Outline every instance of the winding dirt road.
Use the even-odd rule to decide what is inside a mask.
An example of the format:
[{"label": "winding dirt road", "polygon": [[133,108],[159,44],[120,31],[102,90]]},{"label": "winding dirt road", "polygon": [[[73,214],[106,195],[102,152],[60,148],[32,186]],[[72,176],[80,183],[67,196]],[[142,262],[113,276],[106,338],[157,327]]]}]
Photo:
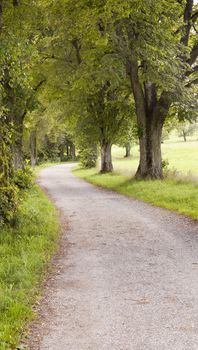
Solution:
[{"label": "winding dirt road", "polygon": [[123,196],[115,193],[97,188],[72,175],[71,171],[72,165],[58,165],[42,171],[39,180],[41,186],[46,189],[67,222],[68,226],[64,233],[65,247],[59,259],[59,269],[47,289],[45,300],[41,308],[41,317],[34,327],[29,349],[52,350],[198,350],[198,225],[189,219],[170,212]]}]

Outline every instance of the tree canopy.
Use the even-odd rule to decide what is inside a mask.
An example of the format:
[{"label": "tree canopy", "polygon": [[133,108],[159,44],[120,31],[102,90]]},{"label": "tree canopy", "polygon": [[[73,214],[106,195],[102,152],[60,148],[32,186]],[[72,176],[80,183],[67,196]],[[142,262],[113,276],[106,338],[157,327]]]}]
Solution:
[{"label": "tree canopy", "polygon": [[133,137],[139,137],[140,153],[140,160],[136,176],[143,178],[162,178],[161,137],[164,123],[173,116],[181,120],[192,120],[197,118],[198,46],[197,26],[198,12],[197,2],[192,0],[151,0],[147,1],[139,0],[65,0],[51,1],[0,0],[0,74],[1,78],[0,91],[1,115],[1,178],[5,188],[11,185],[14,171],[24,168],[24,161],[29,158],[34,166],[39,159],[54,158],[59,154],[62,159],[75,158],[75,145],[79,150],[79,154],[89,158],[89,153],[93,155],[93,160],[89,164],[94,165],[99,148],[101,160],[101,172],[112,171],[111,148],[113,144],[128,144]]}]

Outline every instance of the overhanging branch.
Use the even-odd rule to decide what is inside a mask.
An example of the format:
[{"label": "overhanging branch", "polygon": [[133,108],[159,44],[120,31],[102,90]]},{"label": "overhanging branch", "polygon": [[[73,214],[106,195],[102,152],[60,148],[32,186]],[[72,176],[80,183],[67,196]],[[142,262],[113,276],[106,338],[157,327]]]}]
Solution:
[{"label": "overhanging branch", "polygon": [[192,66],[195,62],[198,56],[198,43],[196,43],[192,49],[192,50],[190,54],[190,58],[187,62],[188,64]]}]

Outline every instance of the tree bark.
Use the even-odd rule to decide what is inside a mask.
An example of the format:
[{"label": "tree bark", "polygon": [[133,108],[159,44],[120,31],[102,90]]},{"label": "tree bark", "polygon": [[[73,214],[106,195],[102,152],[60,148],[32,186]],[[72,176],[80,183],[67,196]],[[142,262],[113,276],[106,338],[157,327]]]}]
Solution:
[{"label": "tree bark", "polygon": [[100,172],[102,173],[106,173],[114,171],[113,170],[112,157],[111,153],[112,145],[111,143],[103,140],[101,143],[101,168]]},{"label": "tree bark", "polygon": [[[130,77],[131,85],[135,102],[138,128],[139,128],[140,152],[140,161],[136,176],[144,178],[162,178],[161,140],[162,128],[172,102],[174,101],[175,97],[174,91],[163,91],[158,99],[157,89],[154,83],[147,81],[145,81],[143,85],[139,76],[139,64],[138,59],[132,45],[131,48],[130,56],[127,57],[126,68]],[[187,48],[189,46],[190,34],[193,23],[197,17],[197,13],[193,15],[193,0],[186,0],[183,17],[183,25],[181,28],[181,35],[180,43]],[[192,67],[198,56],[198,43],[196,42],[191,50],[189,60],[187,56],[179,53],[178,57],[183,63],[188,64]],[[188,66],[186,73],[183,77],[189,76],[192,72]],[[147,69],[145,61],[141,63],[141,67],[146,71]],[[131,33],[129,33],[129,39],[132,41]],[[123,39],[122,32],[120,37]]]},{"label": "tree bark", "polygon": [[187,142],[186,134],[184,130],[182,132],[184,140],[184,142]]},{"label": "tree bark", "polygon": [[76,159],[76,152],[75,145],[72,143],[70,147],[71,147],[71,158],[74,162]]},{"label": "tree bark", "polygon": [[60,152],[59,153],[61,163],[63,160],[64,162],[64,153],[65,145],[63,144],[61,144],[59,148]]},{"label": "tree bark", "polygon": [[30,133],[30,152],[31,162],[31,166],[33,166],[34,167],[37,163],[37,143],[36,134],[36,130],[32,130]]},{"label": "tree bark", "polygon": [[66,148],[67,158],[69,158],[69,145],[67,141]]},{"label": "tree bark", "polygon": [[13,165],[15,170],[22,169],[24,169],[23,158],[23,116],[13,118],[14,126],[14,139],[11,147],[12,149],[13,161]]},{"label": "tree bark", "polygon": [[125,154],[125,158],[126,158],[130,157],[131,153],[131,148],[130,143],[126,143],[125,146],[126,153]]},{"label": "tree bark", "polygon": [[23,110],[20,114],[18,110],[17,112],[16,103],[16,99],[17,101],[16,95],[13,88],[11,87],[10,82],[9,70],[6,68],[4,72],[4,76],[3,85],[4,88],[6,93],[4,97],[3,101],[8,110],[6,114],[6,120],[8,125],[12,124],[13,128],[13,134],[14,132],[13,141],[11,146],[12,152],[12,158],[13,158],[12,162],[15,169],[23,169],[23,123],[27,110]]},{"label": "tree bark", "polygon": [[157,99],[157,94],[155,85],[147,80],[144,84],[144,90],[139,79],[138,72],[138,62],[133,52],[132,53],[133,59],[130,61],[128,66],[132,89],[135,101],[138,129],[139,133],[140,153],[140,159],[138,168],[136,173],[136,177],[141,178],[148,178],[153,179],[162,178],[163,174],[162,169],[161,142],[162,128],[169,109],[171,104],[171,98],[170,94],[166,92],[162,93],[159,99]]},{"label": "tree bark", "polygon": [[139,139],[140,143],[140,159],[138,168],[136,174],[136,178],[144,178],[157,179],[163,177],[162,168],[161,144],[161,140],[162,128],[163,124],[159,123],[156,124],[151,115],[149,119],[147,116],[147,125],[146,129],[142,130],[142,133]]}]

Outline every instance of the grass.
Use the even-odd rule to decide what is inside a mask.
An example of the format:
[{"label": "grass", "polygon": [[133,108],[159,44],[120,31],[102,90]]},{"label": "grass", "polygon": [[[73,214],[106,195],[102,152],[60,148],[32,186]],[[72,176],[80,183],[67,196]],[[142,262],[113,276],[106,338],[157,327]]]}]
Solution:
[{"label": "grass", "polygon": [[130,177],[119,173],[105,174],[99,174],[96,169],[89,169],[87,170],[78,168],[73,170],[74,174],[90,182],[95,185],[110,189],[122,194],[165,208],[190,216],[194,219],[198,219],[198,186],[196,183],[173,179],[158,180],[152,181],[147,181],[131,179]]},{"label": "grass", "polygon": [[28,321],[32,320],[34,316],[34,312],[32,310],[32,306],[36,301],[41,290],[42,283],[47,269],[48,264],[57,245],[59,226],[57,213],[50,201],[38,186],[34,185],[32,189],[24,193],[19,210],[19,222],[15,229],[5,226],[0,228],[0,319],[0,349],[20,349],[19,345],[21,341],[24,330]]},{"label": "grass", "polygon": [[73,170],[75,174],[96,185],[110,189],[131,197],[162,207],[187,215],[195,219],[198,219],[198,185],[196,181],[198,177],[198,145],[197,136],[191,137],[188,142],[185,142],[180,138],[173,135],[170,140],[165,141],[162,147],[163,158],[169,160],[169,170],[176,169],[176,177],[164,180],[146,181],[135,180],[133,177],[137,168],[139,160],[139,153],[138,146],[134,145],[131,150],[132,156],[128,159],[124,158],[125,150],[122,148],[114,146],[112,152],[113,158],[113,162],[115,173],[99,175],[97,169],[86,170],[80,169]]},{"label": "grass", "polygon": [[[166,141],[162,146],[162,151],[163,159],[168,159],[170,169],[176,169],[182,175],[194,177],[198,177],[198,141],[192,139],[187,142],[185,142],[180,139],[172,139]],[[124,149],[114,146],[113,149],[113,158],[114,168],[116,172],[119,172],[125,175],[130,176],[134,175],[138,165],[139,158],[139,154],[138,145],[133,145],[131,151],[131,158],[129,159],[124,158]]]}]

